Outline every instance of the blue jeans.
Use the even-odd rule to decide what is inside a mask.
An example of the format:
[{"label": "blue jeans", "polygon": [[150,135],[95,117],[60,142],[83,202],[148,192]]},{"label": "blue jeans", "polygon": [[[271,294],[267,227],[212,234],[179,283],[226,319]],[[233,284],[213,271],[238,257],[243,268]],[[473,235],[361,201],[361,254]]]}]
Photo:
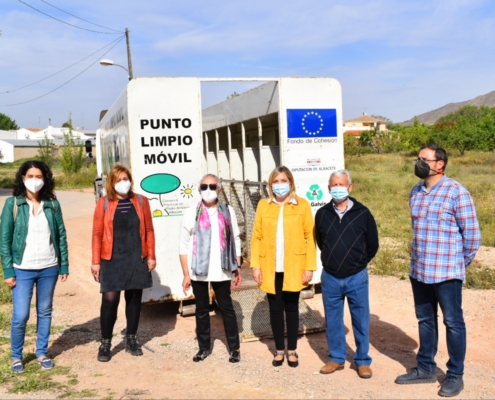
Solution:
[{"label": "blue jeans", "polygon": [[13,312],[11,326],[11,340],[12,360],[22,360],[22,355],[25,338],[26,327],[30,314],[30,305],[33,293],[33,289],[36,284],[37,335],[36,348],[36,357],[39,358],[47,354],[51,323],[53,298],[55,287],[59,273],[58,266],[37,270],[24,270],[15,268],[16,280],[16,284],[12,290]]},{"label": "blue jeans", "polygon": [[466,330],[462,307],[462,280],[450,280],[434,284],[427,284],[410,277],[414,299],[416,315],[418,320],[420,345],[417,357],[418,366],[422,371],[436,372],[436,364],[434,360],[438,347],[438,304],[444,316],[443,321],[446,327],[447,345],[449,359],[447,363],[447,374],[463,375],[464,371],[464,362],[466,350]]},{"label": "blue jeans", "polygon": [[344,278],[339,278],[335,277],[324,270],[322,272],[321,279],[322,295],[325,312],[327,339],[330,351],[329,360],[339,364],[343,364],[347,356],[344,320],[344,300],[347,296],[347,299],[352,320],[352,326],[355,339],[356,351],[353,358],[354,363],[358,366],[367,365],[371,364],[372,359],[369,355],[369,330],[370,318],[368,273],[367,268],[351,276]]}]

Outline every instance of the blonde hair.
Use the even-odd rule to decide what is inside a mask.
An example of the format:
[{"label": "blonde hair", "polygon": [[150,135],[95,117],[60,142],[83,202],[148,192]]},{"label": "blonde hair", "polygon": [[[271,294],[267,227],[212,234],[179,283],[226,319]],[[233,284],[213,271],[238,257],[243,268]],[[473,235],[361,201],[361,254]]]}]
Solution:
[{"label": "blonde hair", "polygon": [[269,200],[272,201],[275,199],[272,189],[272,184],[276,177],[282,173],[286,175],[289,181],[290,189],[289,194],[289,198],[296,198],[296,189],[293,175],[289,168],[285,166],[279,166],[274,169],[270,174],[268,181]]},{"label": "blonde hair", "polygon": [[128,177],[131,184],[131,187],[128,193],[129,198],[132,198],[134,196],[133,187],[133,181],[132,176],[129,170],[125,166],[121,165],[115,165],[111,170],[108,175],[106,183],[106,190],[107,196],[109,200],[114,200],[117,198],[117,194],[114,188],[114,186],[118,179],[121,173],[126,173]]}]

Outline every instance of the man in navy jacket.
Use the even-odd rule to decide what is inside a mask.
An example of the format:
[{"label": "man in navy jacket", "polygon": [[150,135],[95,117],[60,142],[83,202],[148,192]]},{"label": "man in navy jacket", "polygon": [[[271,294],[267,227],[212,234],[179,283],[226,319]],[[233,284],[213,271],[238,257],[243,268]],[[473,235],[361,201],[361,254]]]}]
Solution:
[{"label": "man in navy jacket", "polygon": [[353,187],[350,173],[346,169],[331,173],[328,187],[333,200],[317,211],[315,218],[315,233],[318,246],[321,251],[321,258],[323,269],[321,278],[322,294],[325,311],[327,339],[330,350],[329,362],[321,368],[320,373],[329,374],[344,368],[344,363],[347,356],[343,316],[344,312],[344,300],[347,296],[351,316],[356,348],[353,360],[356,365],[360,378],[371,378],[372,372],[370,367],[372,359],[369,355],[369,325],[370,319],[369,296],[369,287],[367,265],[376,254],[379,247],[377,227],[373,216],[367,208],[349,195]]}]

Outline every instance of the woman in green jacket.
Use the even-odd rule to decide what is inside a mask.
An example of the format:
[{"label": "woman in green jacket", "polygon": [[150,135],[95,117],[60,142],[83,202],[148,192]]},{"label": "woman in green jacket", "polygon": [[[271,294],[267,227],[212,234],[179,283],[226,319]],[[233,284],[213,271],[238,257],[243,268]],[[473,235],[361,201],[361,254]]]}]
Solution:
[{"label": "woman in green jacket", "polygon": [[53,175],[49,167],[41,161],[28,161],[21,166],[17,172],[13,190],[13,197],[7,199],[2,212],[0,228],[0,253],[5,282],[12,290],[13,311],[11,325],[12,371],[21,374],[24,370],[22,358],[26,329],[34,285],[36,288],[37,329],[36,356],[42,369],[47,370],[53,368],[53,362],[47,356],[52,314],[53,297],[56,283],[59,276],[61,282],[65,282],[68,275],[68,254],[66,232],[59,203],[55,196]]}]

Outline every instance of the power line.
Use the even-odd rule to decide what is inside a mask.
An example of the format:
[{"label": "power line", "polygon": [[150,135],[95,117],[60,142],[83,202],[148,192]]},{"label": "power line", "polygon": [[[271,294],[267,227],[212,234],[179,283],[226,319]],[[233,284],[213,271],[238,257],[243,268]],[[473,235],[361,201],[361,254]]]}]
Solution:
[{"label": "power line", "polygon": [[[120,34],[124,32],[102,32],[89,29],[80,27],[66,22],[56,18],[28,4],[21,0],[17,0],[20,2],[31,8],[36,11],[57,21],[70,26],[83,30],[96,33],[105,34]],[[107,29],[109,28],[104,28]]]},{"label": "power line", "polygon": [[44,0],[40,0],[44,3],[60,11],[78,19],[93,25],[106,29],[114,31],[114,32],[123,33],[122,31],[114,30],[116,29],[109,28],[93,23],[89,21],[76,16],[57,7],[51,4]]},{"label": "power line", "polygon": [[0,95],[7,94],[20,90],[33,85],[37,83],[41,82],[54,76],[70,68],[87,59],[97,53],[101,51],[107,47],[111,45],[116,41],[118,41],[122,40],[123,36],[121,37],[116,39],[98,50],[84,58],[69,66],[55,73],[44,78],[34,82],[21,87],[3,92],[0,92]]},{"label": "power line", "polygon": [[[100,60],[100,56],[99,58],[89,65],[89,66],[69,80],[56,88],[42,95],[32,99],[22,102],[12,104],[8,104],[0,105],[0,107],[6,107],[20,105],[28,103],[39,99],[48,95],[52,93],[71,82],[72,81],[85,72],[96,63]],[[123,35],[109,50],[102,55],[103,56],[110,52],[124,37]]]}]

